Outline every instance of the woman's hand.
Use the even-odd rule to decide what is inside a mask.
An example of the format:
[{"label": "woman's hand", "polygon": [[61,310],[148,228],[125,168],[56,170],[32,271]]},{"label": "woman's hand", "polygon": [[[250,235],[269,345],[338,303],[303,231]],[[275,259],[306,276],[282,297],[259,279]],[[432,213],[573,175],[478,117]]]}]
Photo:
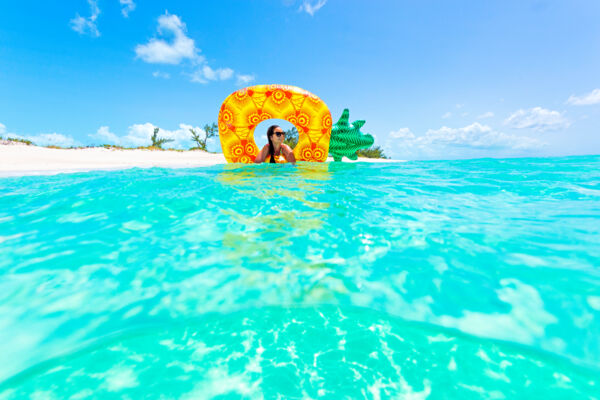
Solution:
[{"label": "woman's hand", "polygon": [[284,144],[282,144],[282,151],[283,155],[287,162],[294,163],[296,162],[296,160],[292,150],[288,145]]},{"label": "woman's hand", "polygon": [[257,156],[254,161],[254,163],[260,163],[264,162],[265,159],[268,152],[268,145],[265,145],[262,150],[261,150]]}]

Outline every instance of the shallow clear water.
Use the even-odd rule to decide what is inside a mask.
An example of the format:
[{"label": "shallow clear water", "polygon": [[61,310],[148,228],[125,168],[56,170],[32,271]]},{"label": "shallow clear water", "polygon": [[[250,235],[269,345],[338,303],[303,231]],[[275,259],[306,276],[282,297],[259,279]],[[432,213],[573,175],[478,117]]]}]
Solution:
[{"label": "shallow clear water", "polygon": [[600,398],[600,156],[562,158],[450,161],[371,164],[230,165],[186,170],[149,169],[0,179],[0,399],[35,398],[409,398],[413,399],[474,398]]}]

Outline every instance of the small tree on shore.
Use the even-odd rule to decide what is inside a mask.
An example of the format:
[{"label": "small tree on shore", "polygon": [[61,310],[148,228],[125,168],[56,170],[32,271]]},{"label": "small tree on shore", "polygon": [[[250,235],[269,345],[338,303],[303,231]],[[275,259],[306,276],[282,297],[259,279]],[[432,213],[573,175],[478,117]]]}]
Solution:
[{"label": "small tree on shore", "polygon": [[152,147],[158,147],[156,148],[162,149],[162,145],[166,143],[174,141],[173,139],[161,138],[158,137],[159,128],[157,126],[155,129],[154,127],[154,132],[151,138],[152,142]]},{"label": "small tree on shore", "polygon": [[192,150],[197,149],[207,151],[207,147],[206,149],[208,139],[209,139],[218,135],[218,126],[215,122],[210,125],[206,124],[203,128],[204,133],[204,137],[201,136],[201,133],[191,128],[189,129],[192,135],[192,140],[196,143],[196,147],[193,147]]},{"label": "small tree on shore", "polygon": [[297,144],[299,139],[299,135],[297,130],[294,126],[292,128],[286,131],[285,132],[285,139],[283,143],[289,146],[293,149]]},{"label": "small tree on shore", "polygon": [[358,150],[356,154],[360,157],[371,158],[378,158],[387,159],[387,158],[384,153],[383,149],[382,149],[378,146],[372,146],[372,147],[365,149]]}]

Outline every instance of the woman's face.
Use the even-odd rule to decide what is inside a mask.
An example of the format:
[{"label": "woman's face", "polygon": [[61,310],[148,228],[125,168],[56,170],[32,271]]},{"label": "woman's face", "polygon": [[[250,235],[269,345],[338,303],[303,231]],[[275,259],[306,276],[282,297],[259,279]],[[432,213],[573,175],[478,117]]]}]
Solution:
[{"label": "woman's face", "polygon": [[274,145],[281,145],[283,142],[285,138],[285,134],[281,127],[276,127],[273,134],[271,137],[271,139]]}]

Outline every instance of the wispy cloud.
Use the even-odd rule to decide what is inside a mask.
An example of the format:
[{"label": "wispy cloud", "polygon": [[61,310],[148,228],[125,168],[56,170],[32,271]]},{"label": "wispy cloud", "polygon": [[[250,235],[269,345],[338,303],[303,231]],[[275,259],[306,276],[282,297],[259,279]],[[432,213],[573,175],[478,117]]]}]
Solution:
[{"label": "wispy cloud", "polygon": [[37,145],[45,146],[51,145],[63,147],[77,146],[81,144],[76,140],[70,136],[57,133],[44,133],[36,135],[27,135],[23,138],[30,140]]},{"label": "wispy cloud", "polygon": [[103,143],[99,144],[121,144],[121,139],[115,134],[111,132],[108,126],[101,126],[95,134],[89,135],[91,138],[99,140]]},{"label": "wispy cloud", "polygon": [[154,38],[150,39],[148,43],[136,46],[135,51],[137,57],[148,63],[171,64],[177,64],[186,59],[198,61],[203,60],[195,46],[194,40],[190,38],[186,35],[186,26],[177,15],[173,15],[166,13],[158,18],[157,35],[172,36],[171,42],[164,39]]},{"label": "wispy cloud", "polygon": [[600,103],[600,89],[594,89],[593,91],[587,94],[580,96],[571,95],[567,101],[568,104],[577,105],[592,105]]},{"label": "wispy cloud", "polygon": [[80,143],[70,136],[57,133],[42,133],[33,135],[29,134],[20,134],[7,131],[6,126],[0,122],[0,135],[6,138],[13,138],[30,140],[35,144],[41,146],[45,146],[52,145],[62,147],[78,146]]},{"label": "wispy cloud", "polygon": [[517,129],[529,129],[542,132],[543,131],[564,129],[570,126],[570,122],[559,112],[546,109],[539,107],[535,107],[527,110],[520,109],[509,116],[504,122],[505,125]]},{"label": "wispy cloud", "polygon": [[494,117],[494,113],[490,111],[488,111],[476,117],[479,119],[485,119],[489,118]]},{"label": "wispy cloud", "polygon": [[192,82],[202,83],[206,83],[210,81],[227,80],[231,78],[234,74],[233,70],[229,68],[224,68],[212,69],[209,65],[204,65],[203,67],[198,69],[192,73],[191,78]]},{"label": "wispy cloud", "polygon": [[444,119],[447,119],[451,117],[452,115],[452,113],[450,112],[446,112],[446,113],[442,115],[443,120]]},{"label": "wispy cloud", "polygon": [[237,77],[237,85],[244,86],[242,85],[246,85],[254,81],[255,79],[254,75],[249,75],[251,74],[246,75],[242,74],[238,74]]},{"label": "wispy cloud", "polygon": [[126,18],[128,17],[130,12],[131,12],[136,9],[136,5],[133,0],[119,0],[121,7],[121,11],[122,15]]},{"label": "wispy cloud", "polygon": [[474,148],[489,149],[498,148],[525,149],[536,148],[540,144],[537,140],[532,138],[507,134],[493,130],[490,126],[476,122],[462,128],[453,128],[445,127],[435,130],[429,129],[421,140],[426,145],[436,145],[441,144],[455,146],[464,146]]},{"label": "wispy cloud", "polygon": [[400,139],[400,140],[412,142],[416,140],[416,136],[413,134],[409,128],[405,127],[406,128],[400,128],[399,130],[390,132],[390,133],[389,137],[393,139]]},{"label": "wispy cloud", "polygon": [[327,0],[316,0],[318,1],[303,0],[303,1],[300,7],[299,6],[299,11],[302,11],[307,13],[311,15],[312,16],[326,4]]},{"label": "wispy cloud", "polygon": [[461,128],[452,128],[444,126],[438,129],[430,129],[423,135],[417,136],[408,128],[403,128],[390,133],[384,146],[390,154],[408,158],[457,158],[487,156],[501,152],[519,152],[535,150],[545,146],[545,143],[531,137],[512,135],[497,131],[489,126],[476,122]]},{"label": "wispy cloud", "polygon": [[97,0],[87,0],[90,7],[90,17],[83,17],[78,14],[72,19],[70,20],[70,24],[72,29],[80,34],[89,34],[90,36],[97,37],[101,35],[97,27],[96,22],[98,17],[100,13],[100,10],[97,4]]},{"label": "wispy cloud", "polygon": [[[100,142],[96,144],[115,144],[115,145],[136,147],[141,146],[147,146],[151,144],[151,140],[154,130],[157,126],[148,122],[141,124],[134,124],[129,127],[125,135],[120,136],[110,131],[109,126],[101,126],[96,133],[89,135],[90,139]],[[200,127],[187,124],[181,123],[177,129],[171,130],[160,128],[158,136],[162,138],[172,139],[173,141],[165,144],[165,148],[170,148],[183,149],[192,147],[191,133],[188,129],[193,129],[198,132],[204,132]]]},{"label": "wispy cloud", "polygon": [[170,74],[165,72],[158,71],[154,71],[152,74],[153,77],[158,78],[166,79],[170,79]]}]

